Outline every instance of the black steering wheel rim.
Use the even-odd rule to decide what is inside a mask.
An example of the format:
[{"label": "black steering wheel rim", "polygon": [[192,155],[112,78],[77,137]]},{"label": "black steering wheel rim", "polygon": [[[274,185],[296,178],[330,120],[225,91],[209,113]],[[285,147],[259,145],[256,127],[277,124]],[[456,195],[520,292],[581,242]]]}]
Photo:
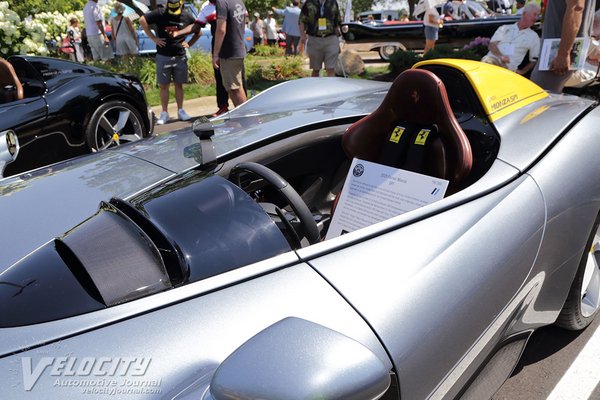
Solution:
[{"label": "black steering wheel rim", "polygon": [[239,178],[240,172],[246,171],[255,174],[263,179],[277,190],[292,208],[299,220],[304,231],[304,235],[310,244],[314,244],[320,242],[320,235],[318,227],[308,207],[302,198],[290,184],[282,177],[274,171],[263,165],[253,162],[245,162],[237,164],[231,171],[229,175],[236,178],[235,184],[240,185]]}]

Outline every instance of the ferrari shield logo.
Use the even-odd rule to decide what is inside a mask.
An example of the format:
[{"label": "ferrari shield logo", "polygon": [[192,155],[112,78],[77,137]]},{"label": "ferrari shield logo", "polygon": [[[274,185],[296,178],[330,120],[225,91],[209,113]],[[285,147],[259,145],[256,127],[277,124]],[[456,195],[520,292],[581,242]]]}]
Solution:
[{"label": "ferrari shield logo", "polygon": [[430,130],[425,129],[421,129],[416,138],[414,143],[420,145],[425,145],[427,138],[430,132]]},{"label": "ferrari shield logo", "polygon": [[397,144],[405,130],[405,128],[400,126],[396,126],[396,127],[393,131],[389,140],[389,141]]}]

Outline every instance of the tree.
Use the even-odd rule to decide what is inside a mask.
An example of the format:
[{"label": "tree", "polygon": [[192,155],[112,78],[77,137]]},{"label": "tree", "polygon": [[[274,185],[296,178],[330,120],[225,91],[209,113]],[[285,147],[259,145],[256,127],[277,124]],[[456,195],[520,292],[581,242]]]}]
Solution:
[{"label": "tree", "polygon": [[[361,12],[367,11],[373,9],[373,5],[374,1],[372,0],[352,0],[352,8],[354,15],[356,15]],[[345,3],[344,6],[345,8]]]},{"label": "tree", "polygon": [[52,12],[57,11],[61,13],[70,13],[70,12],[82,10],[87,0],[55,0],[51,1],[45,0],[20,0],[18,1],[10,2],[10,9],[17,13],[21,19],[23,19],[30,15],[34,17],[37,13],[44,12]]}]

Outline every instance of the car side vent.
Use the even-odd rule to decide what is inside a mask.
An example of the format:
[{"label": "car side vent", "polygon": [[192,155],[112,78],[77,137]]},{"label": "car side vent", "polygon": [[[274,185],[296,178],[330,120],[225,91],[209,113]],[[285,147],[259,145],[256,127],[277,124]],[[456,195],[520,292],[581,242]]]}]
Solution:
[{"label": "car side vent", "polygon": [[167,269],[172,285],[181,284],[189,278],[189,270],[186,263],[183,260],[184,257],[177,245],[168,240],[163,233],[138,210],[126,201],[116,198],[112,198],[109,203],[122,212],[134,223],[146,233],[158,249]]},{"label": "car side vent", "polygon": [[99,211],[93,216],[68,232],[62,238],[56,239],[68,248],[83,267],[99,292],[104,304],[111,306],[132,300],[165,290],[171,287],[170,280],[158,250],[145,233],[110,204],[102,203]]},{"label": "car side vent", "polygon": [[92,298],[99,302],[103,302],[102,297],[91,277],[72,251],[71,249],[60,240],[55,239],[54,243],[56,251],[73,275],[81,285]]}]

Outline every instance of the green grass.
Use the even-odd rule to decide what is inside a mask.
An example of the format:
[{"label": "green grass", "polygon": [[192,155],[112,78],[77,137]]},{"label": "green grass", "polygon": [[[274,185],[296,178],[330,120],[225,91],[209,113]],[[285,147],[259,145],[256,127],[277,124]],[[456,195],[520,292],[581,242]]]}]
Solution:
[{"label": "green grass", "polygon": [[[288,79],[275,79],[273,71],[264,72],[270,66],[279,67],[290,64],[291,60],[284,58],[272,57],[263,59],[258,57],[253,57],[247,66],[246,71],[249,76],[247,90],[255,94]],[[215,84],[205,84],[191,83],[184,85],[184,98],[187,99],[216,95]],[[361,79],[372,79],[375,77],[389,73],[387,65],[382,67],[366,67],[365,73],[359,76],[350,76],[350,78]],[[160,105],[160,94],[158,86],[145,85],[148,104],[152,106]],[[284,71],[283,76],[289,74],[291,80],[299,77],[297,73],[297,65],[296,68],[291,67],[290,72]],[[169,99],[174,102],[174,90],[171,84],[169,92]],[[271,79],[265,79],[264,76],[268,76]],[[305,76],[310,75],[307,71]],[[257,67],[261,71],[256,71]]]}]

